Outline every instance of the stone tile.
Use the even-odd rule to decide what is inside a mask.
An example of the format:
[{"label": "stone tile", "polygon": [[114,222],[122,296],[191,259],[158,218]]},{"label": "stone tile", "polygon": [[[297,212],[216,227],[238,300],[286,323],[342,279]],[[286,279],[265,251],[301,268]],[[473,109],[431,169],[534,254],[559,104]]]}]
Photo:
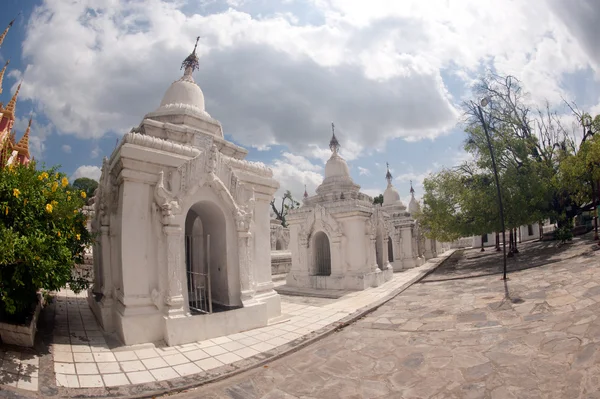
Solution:
[{"label": "stone tile", "polygon": [[187,352],[184,354],[189,360],[194,361],[200,360],[206,358],[210,356],[205,351],[201,349],[198,349],[193,351]]},{"label": "stone tile", "polygon": [[97,363],[98,371],[99,369],[100,374],[105,374],[118,373],[122,371],[118,362],[103,362],[101,363]]},{"label": "stone tile", "polygon": [[53,353],[60,352],[71,352],[71,344],[55,343],[53,344],[52,345],[52,349]]},{"label": "stone tile", "polygon": [[80,375],[78,376],[79,380],[79,383],[81,388],[86,388],[103,387],[104,383],[101,376],[99,375]]},{"label": "stone tile", "polygon": [[142,362],[138,360],[134,361],[131,361],[119,362],[119,364],[121,368],[124,372],[130,372],[141,371],[146,370],[146,369]]},{"label": "stone tile", "polygon": [[87,375],[98,374],[99,372],[95,363],[75,363],[76,371],[78,375]]},{"label": "stone tile", "polygon": [[[246,338],[240,339],[238,342],[241,344],[247,346],[251,346],[260,343],[261,341],[253,337],[248,337]],[[299,334],[295,334],[299,336],[301,335]]]},{"label": "stone tile", "polygon": [[174,366],[173,367],[173,368],[179,375],[184,376],[201,373],[202,371],[203,370],[193,363],[185,363],[187,364],[182,364]]},{"label": "stone tile", "polygon": [[210,347],[202,349],[211,356],[214,356],[222,354],[229,352],[228,351],[222,347],[217,345],[217,346]]},{"label": "stone tile", "polygon": [[135,353],[141,361],[141,359],[146,359],[160,356],[158,352],[155,349],[149,348],[146,349],[136,350]]},{"label": "stone tile", "polygon": [[86,345],[71,345],[71,348],[72,352],[77,353],[91,353],[92,350],[91,350],[90,346]]},{"label": "stone tile", "polygon": [[220,337],[209,340],[218,345],[219,345],[230,342],[232,342],[233,341],[229,338],[225,336],[224,337]]},{"label": "stone tile", "polygon": [[38,388],[39,382],[37,377],[32,377],[24,378],[21,376],[18,381],[17,384],[17,388],[18,388],[30,391],[38,391]]},{"label": "stone tile", "polygon": [[131,384],[139,384],[151,382],[155,381],[155,379],[150,372],[146,371],[138,371],[134,372],[130,372],[126,373],[128,378],[131,382]]},{"label": "stone tile", "polygon": [[124,373],[115,373],[113,374],[106,374],[102,375],[103,380],[106,387],[113,387],[118,386],[129,385],[130,383],[128,379]]},{"label": "stone tile", "polygon": [[113,354],[112,352],[93,352],[93,357],[96,362],[116,362],[117,360]]},{"label": "stone tile", "polygon": [[210,340],[206,340],[206,341],[197,342],[196,345],[197,343],[198,348],[203,349],[208,347],[212,347],[218,345],[216,344]]},{"label": "stone tile", "polygon": [[194,363],[203,370],[206,371],[223,366],[224,364],[218,360],[214,358],[210,357],[210,358],[203,359],[195,362]]},{"label": "stone tile", "polygon": [[186,363],[189,363],[189,361],[184,355],[180,354],[176,354],[172,355],[164,356],[163,359],[169,366],[173,366]]},{"label": "stone tile", "polygon": [[73,356],[74,362],[81,363],[90,362],[94,362],[94,356],[90,353],[73,353]]},{"label": "stone tile", "polygon": [[288,343],[290,341],[286,339],[281,337],[275,337],[269,340],[265,343],[275,346],[273,347],[277,347]]},{"label": "stone tile", "polygon": [[55,373],[60,374],[76,374],[75,369],[75,367],[73,363],[65,363],[55,362],[54,365]]},{"label": "stone tile", "polygon": [[74,388],[79,388],[79,381],[77,375],[65,374],[56,374],[56,382],[57,386],[61,387]]},{"label": "stone tile", "polygon": [[247,347],[238,350],[233,352],[236,355],[242,358],[247,358],[251,357],[260,353],[260,352],[254,349]]},{"label": "stone tile", "polygon": [[53,357],[55,362],[61,362],[70,363],[74,362],[73,356],[72,352],[68,351],[70,352],[57,352],[53,353]]},{"label": "stone tile", "polygon": [[244,348],[246,346],[238,342],[233,341],[231,342],[225,343],[219,346],[230,352],[240,349]]},{"label": "stone tile", "polygon": [[134,351],[124,351],[122,352],[115,352],[113,353],[116,359],[120,362],[127,361],[138,360],[138,358]]},{"label": "stone tile", "polygon": [[164,367],[166,368],[162,368],[149,370],[150,372],[157,381],[162,381],[180,377],[180,375],[171,367]]},{"label": "stone tile", "polygon": [[250,348],[251,348],[259,352],[265,352],[269,351],[274,348],[275,348],[275,346],[268,343],[262,342],[251,346]]},{"label": "stone tile", "polygon": [[169,365],[162,359],[164,358],[156,357],[158,358],[143,359],[142,362],[147,369],[155,369],[159,368],[168,367]]},{"label": "stone tile", "polygon": [[242,359],[243,358],[233,353],[226,353],[221,355],[215,356],[216,359],[225,364],[228,364],[233,363]]}]

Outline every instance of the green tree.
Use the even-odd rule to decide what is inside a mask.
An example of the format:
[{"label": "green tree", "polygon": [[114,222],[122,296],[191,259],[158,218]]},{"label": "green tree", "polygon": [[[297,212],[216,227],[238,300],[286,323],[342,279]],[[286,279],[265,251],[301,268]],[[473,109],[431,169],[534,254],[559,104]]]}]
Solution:
[{"label": "green tree", "polygon": [[82,177],[75,180],[72,185],[73,189],[77,190],[84,191],[89,198],[93,197],[96,190],[98,186],[98,182],[92,178]]},{"label": "green tree", "polygon": [[301,204],[293,198],[291,193],[288,189],[282,196],[280,209],[277,208],[275,204],[275,199],[271,200],[271,205],[272,209],[276,216],[276,219],[281,221],[281,224],[285,227],[287,227],[286,219],[286,215],[287,215],[290,209],[294,209]]},{"label": "green tree", "polygon": [[26,165],[17,165],[0,168],[0,318],[21,320],[27,316],[38,290],[58,290],[68,285],[76,292],[87,287],[87,282],[74,276],[73,269],[75,265],[83,263],[84,249],[92,243],[92,238],[86,227],[86,216],[79,212],[87,195],[84,191],[72,191],[68,186],[68,178],[54,168],[47,170],[37,170],[33,161]]},{"label": "green tree", "polygon": [[374,205],[379,204],[383,204],[383,194],[379,194],[379,195],[373,198],[373,203]]}]

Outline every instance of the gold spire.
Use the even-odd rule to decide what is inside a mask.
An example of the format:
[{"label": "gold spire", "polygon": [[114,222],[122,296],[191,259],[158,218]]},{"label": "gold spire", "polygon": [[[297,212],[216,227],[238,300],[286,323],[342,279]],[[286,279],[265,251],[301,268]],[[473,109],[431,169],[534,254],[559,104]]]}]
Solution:
[{"label": "gold spire", "polygon": [[15,20],[14,18],[8,25],[4,31],[0,36],[0,47],[1,47],[4,40],[10,28],[13,24]]},{"label": "gold spire", "polygon": [[10,59],[8,60],[7,60],[4,66],[0,72],[0,94],[2,94],[2,88],[3,78],[8,65],[10,63]]},{"label": "gold spire", "polygon": [[22,82],[20,82],[18,86],[16,91],[7,105],[4,111],[4,117],[10,118],[14,119],[16,104],[18,96],[21,86]]},{"label": "gold spire", "polygon": [[14,149],[18,151],[19,153],[24,155],[28,158],[30,157],[29,150],[29,137],[32,121],[32,120],[31,116],[25,133],[21,139],[19,141],[14,147]]}]

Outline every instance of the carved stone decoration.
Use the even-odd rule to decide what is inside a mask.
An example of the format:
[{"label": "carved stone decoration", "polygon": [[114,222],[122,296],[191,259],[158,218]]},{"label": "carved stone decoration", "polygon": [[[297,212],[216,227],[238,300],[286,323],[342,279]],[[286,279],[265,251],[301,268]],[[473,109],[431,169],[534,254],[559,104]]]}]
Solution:
[{"label": "carved stone decoration", "polygon": [[162,215],[161,221],[163,225],[169,225],[172,221],[175,213],[180,212],[180,206],[177,200],[169,190],[165,187],[164,180],[164,173],[162,170],[159,174],[159,179],[154,191],[154,198],[156,202],[161,209]]}]

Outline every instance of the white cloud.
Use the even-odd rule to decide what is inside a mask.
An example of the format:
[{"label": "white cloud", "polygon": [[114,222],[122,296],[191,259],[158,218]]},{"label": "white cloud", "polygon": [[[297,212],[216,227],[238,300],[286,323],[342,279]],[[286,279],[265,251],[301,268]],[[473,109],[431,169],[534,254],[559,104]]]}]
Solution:
[{"label": "white cloud", "polygon": [[97,144],[92,150],[90,154],[90,156],[92,159],[96,158],[100,155],[101,149]]},{"label": "white cloud", "polygon": [[359,175],[363,176],[370,176],[371,174],[370,170],[359,166],[357,167],[359,171]]},{"label": "white cloud", "polygon": [[61,146],[62,151],[66,153],[71,153],[72,151],[72,149],[70,145],[66,145],[66,144]]},{"label": "white cloud", "polygon": [[314,195],[316,187],[322,183],[323,176],[320,172],[323,168],[319,165],[315,165],[306,158],[302,156],[295,155],[288,153],[283,153],[281,158],[274,160],[270,167],[272,168],[274,177],[280,184],[280,188],[275,196],[280,197],[286,190],[290,190],[294,198],[299,201],[303,198],[305,187],[309,195]]},{"label": "white cloud", "polygon": [[[368,148],[381,148],[385,140],[398,137],[413,141],[441,136],[456,124],[456,93],[449,93],[444,74],[458,77],[466,87],[485,66],[520,77],[536,103],[545,98],[557,103],[562,95],[569,97],[562,85],[562,75],[591,67],[598,71],[598,41],[593,33],[598,23],[576,25],[567,18],[586,8],[562,6],[555,0],[551,9],[546,2],[413,0],[391,2],[387,0],[312,0],[304,5],[325,18],[325,24],[302,25],[286,10],[253,15],[238,10],[253,2],[238,0],[213,0],[209,4],[229,5],[228,10],[218,14],[196,13],[195,2],[148,0],[144,1],[82,0],[75,2],[43,0],[30,17],[22,52],[27,65],[22,97],[32,99],[61,132],[84,138],[98,138],[114,132],[121,133],[138,124],[143,115],[157,107],[166,88],[179,74],[178,65],[189,52],[196,34],[203,37],[199,45],[200,69],[195,76],[205,94],[208,112],[222,122],[226,133],[242,144],[264,151],[274,144],[283,144],[296,154],[325,161],[330,155],[327,146],[331,119],[341,126],[338,138],[342,144],[342,155],[349,161],[365,155]],[[590,4],[592,0],[580,0],[581,5]],[[44,143],[37,139],[41,151]]]},{"label": "white cloud", "polygon": [[81,177],[85,177],[93,179],[97,181],[100,179],[101,174],[101,170],[98,166],[88,165],[83,165],[78,167],[69,180],[73,181]]}]

